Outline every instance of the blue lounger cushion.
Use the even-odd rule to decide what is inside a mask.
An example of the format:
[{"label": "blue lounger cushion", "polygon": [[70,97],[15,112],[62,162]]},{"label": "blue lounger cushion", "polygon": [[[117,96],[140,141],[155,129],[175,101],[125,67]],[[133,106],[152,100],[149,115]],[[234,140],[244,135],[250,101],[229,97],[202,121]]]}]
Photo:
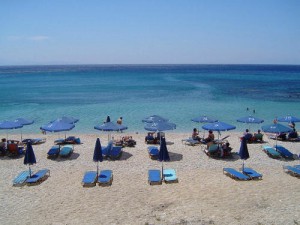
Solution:
[{"label": "blue lounger cushion", "polygon": [[45,180],[50,174],[50,170],[48,169],[43,169],[41,170],[40,170],[34,174],[26,180],[26,183],[29,185],[37,184]]},{"label": "blue lounger cushion", "polygon": [[122,146],[113,146],[109,155],[110,158],[113,159],[119,159],[121,157],[122,153]]},{"label": "blue lounger cushion", "polygon": [[168,183],[178,182],[178,179],[176,173],[174,169],[164,169],[163,172],[163,177],[165,182]]},{"label": "blue lounger cushion", "polygon": [[250,178],[251,177],[247,176],[244,174],[232,168],[223,168],[223,173],[224,173],[234,179],[241,180],[249,180]]},{"label": "blue lounger cushion", "polygon": [[281,154],[275,149],[270,146],[263,146],[263,151],[266,152],[267,155],[272,158],[280,158],[281,156]]},{"label": "blue lounger cushion", "polygon": [[113,140],[109,141],[107,146],[102,146],[102,154],[105,156],[109,156],[112,148],[113,146],[113,141],[111,141]]},{"label": "blue lounger cushion", "polygon": [[161,184],[162,184],[161,170],[160,172],[160,170],[152,169],[153,170],[149,170],[148,173],[148,181],[150,185]]},{"label": "blue lounger cushion", "polygon": [[21,186],[25,184],[25,182],[29,177],[29,170],[24,171],[20,172],[17,176],[13,181],[13,186]]},{"label": "blue lounger cushion", "polygon": [[245,167],[243,171],[241,168],[241,170],[244,174],[248,176],[252,179],[260,179],[262,178],[262,174],[261,174],[257,172],[253,169],[251,168]]},{"label": "blue lounger cushion", "polygon": [[147,147],[149,155],[151,158],[154,158],[159,156],[159,151],[158,147],[154,146],[150,146],[148,147]]},{"label": "blue lounger cushion", "polygon": [[98,177],[98,181],[99,185],[103,185],[103,186],[107,185],[111,185],[112,184],[113,176],[112,170],[101,170],[99,175]]},{"label": "blue lounger cushion", "polygon": [[290,159],[294,159],[294,154],[289,151],[289,150],[284,147],[280,145],[275,145],[274,148],[285,158]]},{"label": "blue lounger cushion", "polygon": [[61,157],[65,157],[70,156],[73,152],[73,146],[71,145],[66,145],[62,147],[59,153],[59,154]]},{"label": "blue lounger cushion", "polygon": [[289,173],[294,176],[300,177],[300,168],[295,167],[291,166],[283,166],[283,169],[288,173]]},{"label": "blue lounger cushion", "polygon": [[91,187],[96,185],[97,177],[97,172],[93,171],[89,171],[85,172],[82,182],[83,186],[84,187]]},{"label": "blue lounger cushion", "polygon": [[54,156],[58,156],[59,152],[60,152],[60,148],[59,145],[55,145],[51,147],[47,154],[49,157]]}]

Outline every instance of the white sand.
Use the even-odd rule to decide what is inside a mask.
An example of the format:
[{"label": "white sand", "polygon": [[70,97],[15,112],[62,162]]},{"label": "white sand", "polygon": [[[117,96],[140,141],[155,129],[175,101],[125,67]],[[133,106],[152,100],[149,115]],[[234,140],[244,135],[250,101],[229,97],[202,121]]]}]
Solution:
[{"label": "white sand", "polygon": [[[19,172],[28,168],[23,162],[24,158],[13,159],[6,157],[0,158],[0,199],[1,203],[0,218],[0,224],[168,224],[300,224],[300,180],[284,172],[281,166],[300,164],[299,160],[291,161],[271,159],[261,150],[261,144],[254,144],[248,145],[250,157],[245,164],[263,174],[263,179],[259,181],[236,181],[224,175],[222,169],[226,167],[241,168],[242,162],[237,156],[232,159],[213,159],[204,154],[199,146],[192,147],[182,144],[181,140],[190,134],[176,134],[166,132],[167,140],[175,143],[168,146],[171,162],[164,163],[165,168],[175,168],[179,179],[179,183],[150,186],[147,181],[147,169],[160,169],[162,163],[149,159],[144,140],[145,133],[139,134],[131,134],[137,142],[136,148],[124,148],[122,159],[115,161],[103,161],[100,165],[100,169],[113,169],[114,179],[111,187],[101,187],[83,188],[81,182],[84,172],[88,170],[96,170],[96,165],[92,158],[96,137],[100,137],[102,146],[107,144],[107,135],[78,135],[84,144],[75,146],[75,150],[70,159],[47,160],[46,154],[58,135],[22,135],[28,138],[47,137],[46,143],[34,146],[37,163],[31,167],[35,171],[44,168],[50,169],[51,175],[47,180],[37,186],[12,187],[12,181]],[[240,144],[237,133],[230,133],[229,140],[234,152],[238,152]],[[280,143],[295,153],[300,155],[300,143]],[[275,141],[266,139],[269,145],[274,145]],[[9,136],[16,139],[20,136]]]}]

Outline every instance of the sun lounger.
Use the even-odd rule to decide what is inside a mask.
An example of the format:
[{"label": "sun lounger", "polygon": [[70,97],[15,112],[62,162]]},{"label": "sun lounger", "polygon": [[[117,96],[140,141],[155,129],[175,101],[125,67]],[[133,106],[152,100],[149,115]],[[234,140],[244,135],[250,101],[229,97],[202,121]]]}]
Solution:
[{"label": "sun lounger", "polygon": [[55,145],[51,147],[47,154],[48,158],[54,158],[58,157],[60,150],[60,149],[59,145]]},{"label": "sun lounger", "polygon": [[219,148],[218,144],[212,144],[207,148],[209,149],[204,149],[204,151],[208,156],[212,156],[217,154],[219,150]]},{"label": "sun lounger", "polygon": [[122,153],[122,146],[113,146],[113,141],[109,141],[107,146],[106,147],[102,147],[102,154],[106,157],[108,157],[112,159],[119,159],[121,157]]},{"label": "sun lounger", "polygon": [[163,176],[165,183],[177,183],[178,181],[178,179],[176,173],[174,169],[164,169],[163,172]]},{"label": "sun lounger", "polygon": [[150,185],[157,185],[162,184],[161,170],[160,172],[160,170],[152,169],[154,170],[149,170],[148,173],[148,181]]},{"label": "sun lounger", "polygon": [[33,185],[38,184],[42,182],[48,178],[49,175],[50,177],[50,170],[48,169],[42,169],[44,170],[39,170],[38,172],[34,174],[26,180],[27,185]]},{"label": "sun lounger", "polygon": [[55,140],[54,143],[59,145],[68,144],[81,144],[81,142],[80,138],[74,136],[70,136],[65,139],[62,138],[58,139]]},{"label": "sun lounger", "polygon": [[85,172],[82,182],[83,187],[91,187],[96,185],[97,177],[97,172],[93,171],[88,171],[86,172]]},{"label": "sun lounger", "polygon": [[277,150],[269,146],[263,146],[263,150],[269,157],[274,158],[281,158],[281,154],[280,153],[276,151]]},{"label": "sun lounger", "polygon": [[159,151],[158,147],[154,146],[149,146],[148,148],[147,146],[149,157],[152,159],[157,159],[159,155]]},{"label": "sun lounger", "polygon": [[247,176],[244,174],[232,168],[223,168],[223,173],[232,178],[238,180],[249,180],[250,178],[251,177]]},{"label": "sun lounger", "polygon": [[259,173],[254,170],[255,169],[245,167],[243,171],[241,168],[241,170],[244,174],[248,176],[252,179],[262,179],[262,174]]},{"label": "sun lounger", "polygon": [[102,146],[102,152],[103,156],[104,156],[108,157],[110,154],[111,150],[113,146],[113,141],[109,141],[107,146]]},{"label": "sun lounger", "polygon": [[200,141],[196,140],[195,140],[190,137],[191,138],[186,139],[182,139],[182,142],[186,145],[194,146],[201,143]]},{"label": "sun lounger", "polygon": [[101,170],[99,175],[98,178],[98,182],[99,186],[110,186],[112,183],[113,179],[113,175],[112,170]]},{"label": "sun lounger", "polygon": [[274,147],[284,158],[291,159],[295,159],[295,158],[294,154],[289,151],[289,150],[284,147],[280,145],[275,145]]},{"label": "sun lounger", "polygon": [[300,177],[300,168],[295,167],[291,166],[283,166],[284,171],[294,176],[299,177]]},{"label": "sun lounger", "polygon": [[300,165],[294,165],[294,167],[300,169]]},{"label": "sun lounger", "polygon": [[72,145],[66,145],[62,147],[59,153],[59,156],[64,157],[68,157],[73,153],[73,149],[74,150]]},{"label": "sun lounger", "polygon": [[29,170],[24,171],[20,172],[17,176],[13,181],[13,186],[22,186],[26,183],[25,182],[29,177]]},{"label": "sun lounger", "polygon": [[26,139],[22,140],[23,145],[24,144],[28,144],[26,143],[31,142],[32,146],[33,145],[41,144],[46,142],[46,138],[36,138],[34,139]]}]

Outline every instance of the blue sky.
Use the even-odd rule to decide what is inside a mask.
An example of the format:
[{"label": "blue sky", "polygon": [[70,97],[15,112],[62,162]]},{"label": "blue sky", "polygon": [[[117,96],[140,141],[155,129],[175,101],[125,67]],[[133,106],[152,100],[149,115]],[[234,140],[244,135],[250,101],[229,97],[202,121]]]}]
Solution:
[{"label": "blue sky", "polygon": [[66,0],[28,0],[24,1],[14,0],[2,0],[0,6],[0,65],[75,64],[185,64],[300,64],[300,1],[296,0],[172,0],[113,0],[109,1],[99,0],[76,1]]}]

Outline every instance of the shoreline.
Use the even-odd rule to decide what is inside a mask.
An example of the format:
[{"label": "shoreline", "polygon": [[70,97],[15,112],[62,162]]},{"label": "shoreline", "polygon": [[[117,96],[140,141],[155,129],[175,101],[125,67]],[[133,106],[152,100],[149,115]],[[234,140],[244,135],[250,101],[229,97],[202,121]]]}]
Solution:
[{"label": "shoreline", "polygon": [[[64,136],[64,133],[43,135],[39,134],[23,135],[23,138],[46,138],[46,143],[32,146],[36,156],[37,164],[31,166],[33,171],[45,168],[50,169],[50,177],[42,183],[36,186],[12,187],[12,181],[18,173],[29,168],[23,164],[24,157],[16,158],[0,157],[0,186],[1,190],[0,195],[4,208],[0,213],[0,224],[144,224],[291,224],[300,223],[299,187],[299,179],[283,172],[282,166],[300,164],[300,160],[278,160],[270,158],[262,151],[261,144],[248,144],[250,158],[245,161],[245,165],[254,169],[263,174],[263,179],[258,181],[236,181],[224,175],[222,170],[224,167],[241,168],[242,160],[235,156],[231,159],[216,159],[208,157],[202,150],[200,146],[192,146],[184,145],[181,140],[190,137],[190,133],[179,133],[165,132],[166,140],[175,143],[167,146],[172,161],[164,163],[164,168],[172,168],[176,171],[179,183],[150,186],[147,181],[147,170],[152,169],[161,169],[161,163],[148,157],[147,145],[144,142],[145,133],[113,133],[115,138],[125,135],[133,136],[138,144],[133,148],[126,147],[120,160],[105,160],[99,163],[100,169],[112,169],[114,178],[112,185],[108,187],[101,187],[83,188],[81,182],[85,171],[96,170],[96,164],[92,159],[96,138],[100,137],[101,145],[106,146],[107,142],[107,134],[76,134],[81,140],[83,144],[75,145],[74,152],[70,158],[51,160],[45,156],[56,138]],[[222,132],[223,137],[230,135],[228,139],[234,152],[238,152],[240,146],[239,137],[242,133],[236,132]],[[300,143],[278,142],[295,154],[300,155]],[[269,139],[264,135],[265,144],[274,145],[275,141]],[[20,138],[20,135],[9,135],[13,138]]]}]

